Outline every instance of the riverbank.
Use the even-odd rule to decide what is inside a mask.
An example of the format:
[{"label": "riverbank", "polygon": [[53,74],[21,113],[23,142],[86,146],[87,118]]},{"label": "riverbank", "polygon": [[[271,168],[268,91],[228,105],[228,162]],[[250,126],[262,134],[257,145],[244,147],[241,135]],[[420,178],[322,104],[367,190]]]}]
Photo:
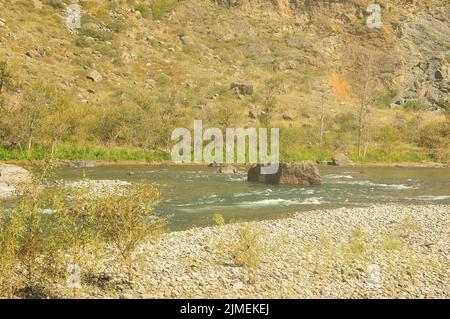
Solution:
[{"label": "riverbank", "polygon": [[[122,278],[112,275],[118,271],[105,268],[105,274],[114,289],[102,290],[90,286],[81,295],[90,298],[119,297],[132,298],[359,298],[450,298],[450,279],[449,275],[450,255],[450,205],[409,206],[397,205],[375,205],[367,208],[346,208],[331,210],[319,210],[296,213],[290,218],[203,228],[165,234],[157,241],[142,248],[142,262],[133,288],[120,284]],[[248,243],[258,246],[258,264],[253,267],[238,266],[229,249],[242,241],[242,229],[246,229],[257,239]]]},{"label": "riverbank", "polygon": [[[165,165],[180,166],[204,167],[208,165],[205,163],[175,163],[169,160],[162,160],[158,161],[154,160],[95,160],[95,166],[143,166],[148,165],[161,166]],[[427,161],[421,162],[354,162],[352,166],[357,167],[390,167],[413,168],[446,168],[450,167],[450,163],[446,163]],[[35,165],[44,162],[44,160],[0,160],[0,163],[9,164],[13,164],[23,166]],[[80,161],[62,160],[56,160],[63,165],[68,165],[72,162],[78,162]],[[235,166],[249,167],[249,164],[236,164]],[[320,167],[329,165],[319,165]]]}]

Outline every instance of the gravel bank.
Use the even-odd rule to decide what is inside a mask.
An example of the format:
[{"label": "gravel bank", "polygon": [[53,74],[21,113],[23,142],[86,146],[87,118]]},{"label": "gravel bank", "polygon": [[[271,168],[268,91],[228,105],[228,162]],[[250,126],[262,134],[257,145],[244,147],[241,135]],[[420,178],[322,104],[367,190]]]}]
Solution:
[{"label": "gravel bank", "polygon": [[345,208],[332,210],[301,212],[289,218],[251,223],[251,228],[260,233],[260,244],[263,248],[261,253],[259,266],[254,268],[236,266],[228,251],[228,247],[238,240],[237,231],[246,224],[231,224],[223,226],[201,228],[165,234],[158,241],[143,248],[143,264],[134,289],[121,292],[119,297],[150,298],[323,298],[450,298],[450,205],[421,206],[377,205],[366,208]]}]

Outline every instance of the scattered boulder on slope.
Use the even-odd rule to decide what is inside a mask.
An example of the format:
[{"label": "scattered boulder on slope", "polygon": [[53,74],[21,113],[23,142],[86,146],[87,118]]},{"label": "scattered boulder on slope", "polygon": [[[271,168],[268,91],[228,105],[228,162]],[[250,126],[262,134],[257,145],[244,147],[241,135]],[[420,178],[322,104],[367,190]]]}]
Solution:
[{"label": "scattered boulder on slope", "polygon": [[95,82],[99,82],[102,81],[103,77],[102,76],[98,71],[94,70],[90,72],[87,76],[87,78]]},{"label": "scattered boulder on slope", "polygon": [[254,92],[254,85],[251,83],[246,84],[240,83],[233,83],[230,85],[230,89],[234,92],[238,94],[247,95],[252,95]]},{"label": "scattered boulder on slope", "polygon": [[249,170],[247,180],[250,182],[260,182],[269,184],[290,185],[308,186],[319,185],[321,184],[321,177],[317,168],[313,162],[308,160],[295,163],[280,163],[278,170],[275,174],[261,174],[261,170],[262,164],[253,165]]}]

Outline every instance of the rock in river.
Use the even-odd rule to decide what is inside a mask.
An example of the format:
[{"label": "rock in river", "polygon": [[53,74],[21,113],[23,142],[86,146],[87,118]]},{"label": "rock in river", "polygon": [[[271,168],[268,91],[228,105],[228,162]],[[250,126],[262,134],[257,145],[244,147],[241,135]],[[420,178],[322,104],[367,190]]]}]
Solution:
[{"label": "rock in river", "polygon": [[238,172],[238,169],[235,167],[231,165],[224,165],[226,166],[219,167],[217,170],[218,173],[227,174],[234,174]]},{"label": "rock in river", "polygon": [[91,168],[96,166],[96,162],[94,161],[73,161],[69,163],[69,166],[73,168]]},{"label": "rock in river", "polygon": [[328,164],[332,165],[339,166],[344,166],[353,165],[353,163],[346,155],[342,154],[338,154],[333,156],[331,162]]},{"label": "rock in river", "polygon": [[315,164],[311,161],[300,161],[302,162],[288,164],[286,163],[280,163],[278,170],[275,174],[261,174],[261,164],[257,164],[251,167],[248,172],[248,176],[247,180],[251,182],[261,182],[271,184],[290,185],[309,186],[321,184],[321,178],[318,170]]}]

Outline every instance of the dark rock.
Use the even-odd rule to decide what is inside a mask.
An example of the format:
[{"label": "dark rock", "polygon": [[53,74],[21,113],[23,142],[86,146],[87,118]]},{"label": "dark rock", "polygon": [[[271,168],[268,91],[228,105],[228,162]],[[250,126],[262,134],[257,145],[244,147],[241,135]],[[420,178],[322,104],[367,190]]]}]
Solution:
[{"label": "dark rock", "polygon": [[214,161],[214,162],[208,164],[208,167],[222,167],[223,165],[222,163],[218,163]]},{"label": "dark rock", "polygon": [[294,119],[292,117],[286,114],[283,114],[282,117],[283,120],[287,121],[291,121]]},{"label": "dark rock", "polygon": [[262,165],[260,164],[253,165],[249,170],[247,180],[250,182],[260,182],[269,184],[290,185],[309,186],[321,184],[321,178],[318,170],[315,164],[311,161],[300,161],[302,162],[288,164],[286,163],[280,163],[278,170],[275,174],[261,174],[261,169]]}]

